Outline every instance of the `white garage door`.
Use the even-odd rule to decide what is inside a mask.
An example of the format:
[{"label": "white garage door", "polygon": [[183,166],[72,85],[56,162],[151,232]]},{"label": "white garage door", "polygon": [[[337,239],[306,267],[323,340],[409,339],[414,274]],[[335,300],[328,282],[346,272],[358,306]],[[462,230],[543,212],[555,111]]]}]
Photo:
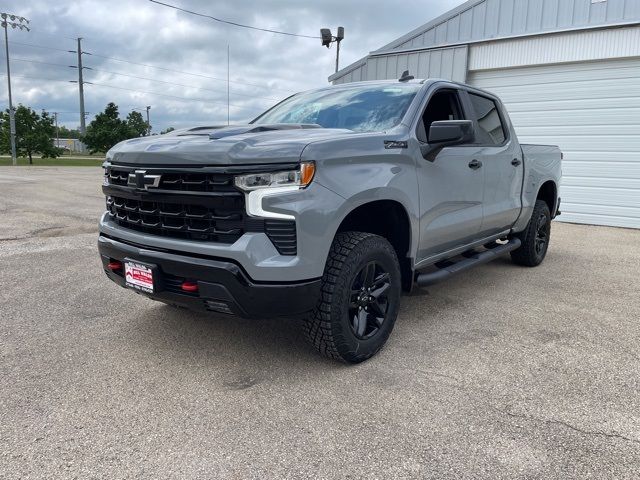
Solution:
[{"label": "white garage door", "polygon": [[562,215],[557,219],[572,222],[640,228],[640,58],[628,59],[469,72],[469,84],[497,93],[506,105],[520,140],[524,143],[558,144],[564,154],[562,187]]}]

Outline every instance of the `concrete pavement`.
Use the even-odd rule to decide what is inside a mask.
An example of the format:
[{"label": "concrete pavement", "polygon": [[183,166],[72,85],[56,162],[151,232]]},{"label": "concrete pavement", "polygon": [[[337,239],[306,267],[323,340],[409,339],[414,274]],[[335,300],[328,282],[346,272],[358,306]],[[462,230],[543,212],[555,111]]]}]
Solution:
[{"label": "concrete pavement", "polygon": [[306,346],[296,320],[246,320],[194,313],[165,306],[111,284],[101,270],[96,248],[97,220],[105,203],[100,191],[101,169],[90,168],[0,168],[0,478],[628,478],[637,478],[640,471],[640,309],[638,272],[640,268],[640,231],[554,223],[549,254],[542,266],[532,269],[517,267],[504,258],[405,298],[391,340],[379,355],[359,366],[346,366],[322,359]]}]

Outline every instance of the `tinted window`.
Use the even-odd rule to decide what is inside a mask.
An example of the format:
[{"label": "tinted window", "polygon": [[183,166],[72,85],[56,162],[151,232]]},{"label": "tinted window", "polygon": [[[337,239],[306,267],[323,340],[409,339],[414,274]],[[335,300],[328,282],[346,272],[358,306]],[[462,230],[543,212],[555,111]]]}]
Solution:
[{"label": "tinted window", "polygon": [[318,124],[326,128],[343,128],[361,132],[382,131],[389,129],[399,124],[421,85],[417,84],[385,84],[323,89],[299,94],[287,99],[256,119],[252,123],[260,124],[277,123],[297,123]]},{"label": "tinted window", "polygon": [[479,129],[476,141],[480,144],[493,144],[497,145],[502,144],[505,140],[505,130],[500,117],[497,106],[494,101],[488,98],[469,93],[469,97],[473,106],[477,116]]}]

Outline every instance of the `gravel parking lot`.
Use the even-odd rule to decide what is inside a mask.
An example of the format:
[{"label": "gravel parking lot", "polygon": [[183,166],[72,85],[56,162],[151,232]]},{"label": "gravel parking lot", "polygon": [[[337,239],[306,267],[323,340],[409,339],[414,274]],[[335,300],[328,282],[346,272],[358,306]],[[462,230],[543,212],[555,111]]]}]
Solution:
[{"label": "gravel parking lot", "polygon": [[433,287],[405,296],[396,329],[380,355],[359,366],[346,366],[323,359],[306,346],[296,320],[251,321],[176,310],[124,290],[108,281],[101,268],[96,249],[97,221],[105,203],[100,191],[101,169],[92,168],[0,168],[0,478],[638,478],[640,470],[640,231],[554,223],[550,251],[543,265],[533,270],[515,266],[506,257]]}]

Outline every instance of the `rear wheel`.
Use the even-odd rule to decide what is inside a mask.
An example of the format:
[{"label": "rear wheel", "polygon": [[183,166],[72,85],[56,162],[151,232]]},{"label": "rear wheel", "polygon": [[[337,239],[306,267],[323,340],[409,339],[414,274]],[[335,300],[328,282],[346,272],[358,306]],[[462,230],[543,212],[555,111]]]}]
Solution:
[{"label": "rear wheel", "polygon": [[534,209],[532,216],[526,229],[517,235],[522,242],[522,245],[511,253],[512,260],[517,264],[527,266],[538,266],[544,259],[548,249],[550,239],[551,217],[548,205],[543,200],[537,200]]},{"label": "rear wheel", "polygon": [[332,245],[323,276],[321,298],[316,308],[305,321],[305,333],[312,344],[322,355],[350,363],[362,362],[377,353],[385,343],[393,328],[398,312],[401,290],[401,280],[399,264],[395,251],[386,239],[369,233],[355,232],[344,232],[337,235]]}]

